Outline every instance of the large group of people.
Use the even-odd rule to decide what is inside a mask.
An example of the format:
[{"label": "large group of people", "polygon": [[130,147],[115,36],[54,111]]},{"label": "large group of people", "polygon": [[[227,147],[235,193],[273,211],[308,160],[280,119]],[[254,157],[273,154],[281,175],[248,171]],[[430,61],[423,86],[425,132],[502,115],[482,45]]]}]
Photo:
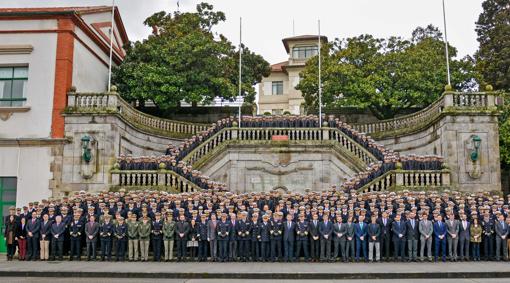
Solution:
[{"label": "large group of people", "polygon": [[[329,128],[336,128],[362,146],[378,160],[367,166],[366,170],[358,173],[350,179],[344,180],[341,188],[346,191],[360,188],[387,172],[396,169],[398,161],[402,164],[402,170],[440,170],[444,164],[441,156],[418,156],[414,155],[400,156],[397,152],[387,149],[369,136],[356,130],[348,124],[331,115],[324,117],[325,122]],[[237,123],[235,117],[228,117],[220,120],[204,131],[187,139],[178,146],[169,144],[164,155],[158,156],[147,156],[135,157],[123,155],[119,156],[117,162],[119,170],[157,170],[162,168],[174,171],[204,189],[227,190],[226,185],[212,180],[182,160],[187,155],[193,151],[196,147],[225,127],[231,127]],[[304,116],[282,115],[280,116],[244,116],[241,120],[241,126],[251,128],[269,127],[286,128],[305,128],[318,127],[319,123],[318,116],[310,115]]]},{"label": "large group of people", "polygon": [[4,234],[8,259],[31,260],[68,260],[141,261],[304,261],[324,262],[433,261],[457,261],[508,260],[510,228],[510,195],[506,198],[486,192],[466,194],[453,191],[435,192],[382,192],[360,193],[332,189],[323,192],[287,193],[278,191],[235,194],[230,192],[210,191],[176,194],[156,191],[108,192],[94,194],[82,192],[60,199],[43,200],[18,209],[12,207],[4,220]]}]

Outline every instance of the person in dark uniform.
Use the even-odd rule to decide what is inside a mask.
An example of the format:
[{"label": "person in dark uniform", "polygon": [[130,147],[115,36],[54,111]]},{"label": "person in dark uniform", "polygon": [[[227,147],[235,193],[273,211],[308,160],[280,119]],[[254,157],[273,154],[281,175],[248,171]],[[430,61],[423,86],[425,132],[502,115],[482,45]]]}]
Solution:
[{"label": "person in dark uniform", "polygon": [[100,226],[99,230],[99,234],[101,245],[101,261],[102,261],[106,260],[111,261],[112,238],[113,232],[113,225],[110,220],[111,216],[109,214],[105,214],[107,215],[104,215],[104,221]]},{"label": "person in dark uniform", "polygon": [[80,219],[80,215],[78,214],[74,214],[73,218],[74,218],[72,222],[69,224],[70,244],[70,256],[69,261],[73,261],[76,256],[77,261],[81,259],[81,236],[83,232],[83,226],[84,226]]},{"label": "person in dark uniform", "polygon": [[261,260],[264,261],[269,261],[271,256],[270,249],[271,228],[271,224],[269,221],[269,216],[268,214],[264,214],[262,218],[262,223],[260,223],[259,234],[258,238],[260,242],[260,246]]},{"label": "person in dark uniform", "polygon": [[231,225],[229,221],[227,221],[227,215],[226,213],[222,213],[220,222],[217,225],[218,240],[219,252],[219,258],[221,262],[225,262],[227,260],[228,254],[228,250],[229,234],[231,230]]},{"label": "person in dark uniform", "polygon": [[249,234],[250,242],[250,255],[251,261],[255,262],[261,260],[260,249],[260,227],[259,223],[258,218],[259,217],[257,213],[253,213],[251,218],[250,227],[250,236]]},{"label": "person in dark uniform", "polygon": [[483,218],[481,222],[482,230],[482,238],[484,253],[484,260],[487,261],[492,260],[494,257],[494,220],[490,218],[489,214],[487,213]]},{"label": "person in dark uniform", "polygon": [[198,259],[201,263],[207,260],[207,251],[208,243],[207,239],[208,233],[208,228],[207,215],[203,213],[200,217],[200,221],[198,224],[198,231],[197,235],[199,247],[198,245]]},{"label": "person in dark uniform", "polygon": [[238,253],[239,257],[242,262],[246,262],[249,258],[250,244],[250,224],[247,220],[248,213],[244,210],[240,215],[240,219],[237,223],[236,232],[237,232],[237,236],[239,240]]},{"label": "person in dark uniform", "polygon": [[163,234],[163,222],[161,219],[161,214],[160,212],[156,212],[154,221],[152,221],[152,229],[151,227],[152,240],[153,256],[153,260],[158,262],[161,261],[161,250]]},{"label": "person in dark uniform", "polygon": [[299,261],[301,255],[301,251],[303,251],[304,261],[310,261],[308,244],[309,238],[309,226],[308,222],[305,221],[305,217],[304,213],[299,215],[299,220],[296,224],[296,256]]},{"label": "person in dark uniform", "polygon": [[282,260],[282,244],[283,228],[283,224],[281,220],[283,216],[283,212],[278,212],[274,213],[274,218],[272,222],[271,223],[271,228],[270,232],[271,238],[271,257],[273,262],[277,261]]},{"label": "person in dark uniform", "polygon": [[63,261],[63,248],[65,236],[66,227],[65,226],[60,215],[55,217],[55,223],[52,224],[51,230],[52,240],[51,239],[52,252],[49,260],[53,260],[57,257],[59,261]]},{"label": "person in dark uniform", "polygon": [[125,255],[127,240],[127,226],[122,216],[121,215],[118,219],[118,224],[117,222],[114,226],[114,235],[116,239],[116,250],[115,248],[116,261],[124,261],[125,259]]}]

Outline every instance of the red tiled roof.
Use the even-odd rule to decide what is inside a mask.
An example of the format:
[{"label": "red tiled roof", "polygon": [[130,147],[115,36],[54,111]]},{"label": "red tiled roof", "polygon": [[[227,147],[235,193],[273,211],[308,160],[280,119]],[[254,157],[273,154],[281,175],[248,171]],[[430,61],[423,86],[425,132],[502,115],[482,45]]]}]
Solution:
[{"label": "red tiled roof", "polygon": [[[108,12],[112,10],[112,6],[101,5],[103,6],[85,6],[63,7],[41,7],[19,8],[0,8],[0,18],[21,17],[35,17],[58,16],[64,14],[68,14],[75,15],[79,17],[79,15],[87,14],[104,12]],[[129,40],[124,25],[122,21],[118,7],[116,5],[115,10],[115,20],[121,36],[124,42],[128,42]]]},{"label": "red tiled roof", "polygon": [[276,64],[271,65],[271,71],[274,72],[282,72],[284,71],[284,67],[288,65],[288,61],[284,61]]},{"label": "red tiled roof", "polygon": [[48,13],[68,12],[85,13],[91,13],[111,10],[111,6],[86,6],[84,7],[45,7],[23,8],[0,8],[0,13],[43,13],[41,12]]}]

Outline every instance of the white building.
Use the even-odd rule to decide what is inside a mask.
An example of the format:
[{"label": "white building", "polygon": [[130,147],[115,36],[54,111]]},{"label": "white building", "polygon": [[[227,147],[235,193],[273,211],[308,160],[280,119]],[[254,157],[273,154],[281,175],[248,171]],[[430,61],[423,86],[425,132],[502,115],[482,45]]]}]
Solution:
[{"label": "white building", "polygon": [[[303,114],[303,103],[305,102],[301,92],[295,88],[298,84],[300,80],[299,74],[303,70],[308,59],[318,54],[318,35],[302,35],[293,37],[285,38],[282,41],[289,59],[271,66],[271,72],[269,76],[264,78],[259,85],[258,103],[259,109],[258,113],[263,114],[267,112],[274,115],[280,115],[288,112],[291,114]],[[321,41],[325,43],[328,41],[327,37],[321,35]]]},{"label": "white building", "polygon": [[[64,134],[64,120],[62,113],[67,104],[67,93],[72,86],[83,92],[103,92],[107,89],[110,46],[110,32],[112,13],[112,7],[105,6],[85,7],[0,9],[0,215],[6,212],[11,205],[23,206],[32,201],[36,201],[50,197],[54,188],[59,185],[62,175],[61,168],[63,145],[66,141]],[[115,7],[113,51],[113,64],[118,64],[123,60],[125,53],[122,46],[129,41],[118,10]]]}]

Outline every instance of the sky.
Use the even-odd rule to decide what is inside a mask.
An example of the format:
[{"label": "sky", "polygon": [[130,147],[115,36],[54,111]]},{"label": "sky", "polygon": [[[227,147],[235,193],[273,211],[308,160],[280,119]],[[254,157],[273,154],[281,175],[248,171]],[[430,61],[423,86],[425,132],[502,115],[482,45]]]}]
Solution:
[{"label": "sky", "polygon": [[[371,34],[377,37],[401,36],[408,39],[415,27],[433,24],[443,30],[442,0],[197,0],[179,0],[180,11],[194,11],[196,4],[204,1],[214,5],[215,9],[225,12],[227,20],[214,30],[225,35],[237,45],[239,38],[239,18],[242,17],[243,27],[243,43],[255,52],[262,55],[271,64],[283,61],[288,57],[282,44],[281,39],[289,36],[318,33],[318,19],[321,24],[321,34],[326,35],[329,39],[350,37],[362,34]],[[472,55],[478,48],[475,30],[475,23],[482,9],[481,4],[484,0],[446,0],[448,42],[459,50],[459,56]],[[142,40],[152,31],[142,23],[146,18],[156,12],[163,11],[172,12],[177,9],[177,0],[115,0],[115,4],[118,6],[130,40]],[[112,0],[0,0],[0,7],[90,6],[112,4]]]}]

